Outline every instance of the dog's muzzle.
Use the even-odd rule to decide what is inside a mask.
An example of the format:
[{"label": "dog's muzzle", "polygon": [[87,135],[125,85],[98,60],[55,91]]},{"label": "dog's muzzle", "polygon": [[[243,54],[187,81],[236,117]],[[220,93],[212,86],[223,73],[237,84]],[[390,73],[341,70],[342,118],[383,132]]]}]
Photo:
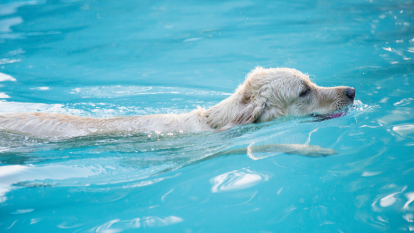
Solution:
[{"label": "dog's muzzle", "polygon": [[354,88],[347,88],[343,90],[344,94],[347,98],[353,102],[354,101],[356,92]]}]

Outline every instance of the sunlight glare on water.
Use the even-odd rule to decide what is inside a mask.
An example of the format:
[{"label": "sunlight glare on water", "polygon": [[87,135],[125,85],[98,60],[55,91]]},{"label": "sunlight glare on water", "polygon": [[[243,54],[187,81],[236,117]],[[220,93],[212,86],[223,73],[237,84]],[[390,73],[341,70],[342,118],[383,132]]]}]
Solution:
[{"label": "sunlight glare on water", "polygon": [[[357,90],[354,106],[326,118],[310,117],[286,117],[267,123],[243,125],[220,132],[163,132],[93,135],[73,138],[41,138],[0,129],[0,232],[133,232],[140,231],[163,232],[402,232],[414,230],[414,97],[412,88],[414,75],[414,2],[401,0],[303,1],[126,1],[37,1],[0,1],[0,113],[23,112],[45,112],[104,118],[150,114],[187,113],[199,106],[208,108],[227,98],[243,81],[246,74],[257,66],[294,68],[308,75],[318,86],[351,86]],[[329,155],[301,156],[285,148],[292,143],[327,148]],[[275,144],[276,151],[258,150]]]}]

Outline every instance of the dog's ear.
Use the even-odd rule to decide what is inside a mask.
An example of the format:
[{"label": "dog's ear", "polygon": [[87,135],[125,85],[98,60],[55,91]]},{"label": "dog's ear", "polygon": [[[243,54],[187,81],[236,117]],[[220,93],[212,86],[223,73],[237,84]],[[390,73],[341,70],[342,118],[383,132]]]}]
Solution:
[{"label": "dog's ear", "polygon": [[236,115],[237,116],[226,125],[220,129],[215,132],[217,132],[222,131],[235,126],[243,124],[252,123],[261,115],[266,105],[266,98],[260,96],[256,96],[250,99],[252,100],[247,105],[241,112]]}]

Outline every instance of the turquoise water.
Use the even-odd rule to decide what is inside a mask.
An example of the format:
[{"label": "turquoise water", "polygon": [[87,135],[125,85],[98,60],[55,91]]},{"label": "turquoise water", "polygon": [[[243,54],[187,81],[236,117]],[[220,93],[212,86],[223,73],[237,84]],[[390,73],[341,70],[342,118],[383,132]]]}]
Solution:
[{"label": "turquoise water", "polygon": [[[258,65],[265,67],[290,67],[309,74],[314,82],[321,86],[353,86],[357,92],[355,105],[345,117],[315,122],[312,117],[281,119],[263,124],[240,126],[221,132],[182,133],[155,132],[147,134],[93,136],[70,139],[42,139],[0,130],[0,232],[7,232],[336,232],[401,232],[414,230],[414,69],[414,1],[192,1],[2,1],[0,6],[0,112],[48,112],[97,117],[162,113],[186,113],[199,106],[211,107],[230,95],[248,72]],[[226,150],[266,144],[309,144],[334,149],[340,153],[332,156],[315,158],[277,153],[214,156]]]}]

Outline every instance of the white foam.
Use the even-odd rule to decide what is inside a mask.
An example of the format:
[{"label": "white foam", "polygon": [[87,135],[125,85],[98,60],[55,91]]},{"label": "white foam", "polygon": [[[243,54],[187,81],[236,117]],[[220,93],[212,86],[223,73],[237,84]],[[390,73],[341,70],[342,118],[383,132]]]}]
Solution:
[{"label": "white foam", "polygon": [[[2,92],[0,92],[0,98],[9,98],[11,97],[6,94]],[[1,110],[0,109],[0,111],[1,111]]]},{"label": "white foam", "polygon": [[0,65],[7,64],[11,64],[16,62],[20,62],[22,60],[18,59],[13,59],[3,58],[5,59],[0,59]]},{"label": "white foam", "polygon": [[33,90],[50,90],[50,88],[48,87],[38,87],[34,88],[30,88]]},{"label": "white foam", "polygon": [[[37,112],[42,111],[40,112],[61,113],[69,113],[69,111],[65,109],[64,109],[62,104],[51,104],[35,103],[13,102],[9,102],[3,101],[1,102],[0,103],[0,113],[21,112]],[[1,92],[0,95],[1,97]],[[80,111],[82,110],[77,110]]]},{"label": "white foam", "polygon": [[0,73],[0,81],[16,81],[16,79],[9,75],[2,73]]}]

